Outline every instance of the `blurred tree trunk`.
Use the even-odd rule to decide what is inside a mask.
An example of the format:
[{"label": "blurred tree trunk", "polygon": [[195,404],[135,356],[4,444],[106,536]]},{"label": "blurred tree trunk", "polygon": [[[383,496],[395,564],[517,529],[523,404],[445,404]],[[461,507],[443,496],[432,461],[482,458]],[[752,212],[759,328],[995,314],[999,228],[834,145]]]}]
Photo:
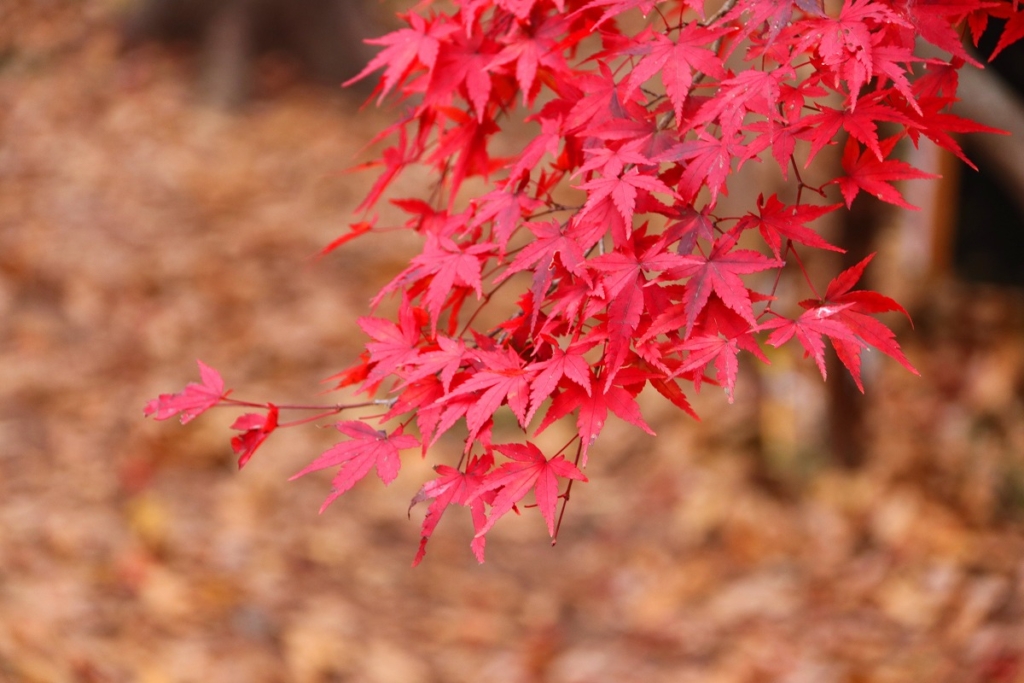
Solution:
[{"label": "blurred tree trunk", "polygon": [[363,40],[385,32],[380,9],[368,0],[138,0],[124,23],[124,44],[128,48],[150,40],[183,42],[199,46],[203,56],[201,78],[203,98],[214,105],[230,108],[244,103],[252,94],[256,58],[262,54],[277,51],[291,56],[308,76],[325,83],[338,84],[356,74],[375,53]]}]

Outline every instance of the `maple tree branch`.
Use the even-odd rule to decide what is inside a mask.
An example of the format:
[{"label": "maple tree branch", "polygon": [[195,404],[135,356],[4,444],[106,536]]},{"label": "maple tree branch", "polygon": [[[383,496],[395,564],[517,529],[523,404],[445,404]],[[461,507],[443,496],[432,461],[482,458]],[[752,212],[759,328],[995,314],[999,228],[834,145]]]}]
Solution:
[{"label": "maple tree branch", "polygon": [[[702,23],[703,26],[709,26],[717,21],[734,8],[738,0],[726,0],[716,13],[703,22]],[[713,51],[717,51],[717,46],[720,45],[721,39],[718,39],[715,44]]]},{"label": "maple tree branch", "polygon": [[[377,406],[391,407],[398,399],[392,398],[390,399],[375,399],[370,401],[348,404],[315,405],[311,404],[273,404],[280,410],[310,410],[329,411],[324,414],[332,414],[339,413],[345,410]],[[212,407],[249,407],[265,409],[269,409],[270,405],[266,402],[251,402],[226,397]]]},{"label": "maple tree branch", "polygon": [[[774,282],[770,292],[771,299],[769,299],[765,308],[762,312],[760,317],[768,313],[776,314],[772,309],[772,304],[782,277],[783,268],[777,268]],[[792,239],[787,239],[786,251],[788,251],[792,244]]]},{"label": "maple tree branch", "polygon": [[279,428],[293,427],[317,421],[324,418],[334,415],[342,411],[340,410],[331,410],[287,422],[282,422],[278,424]]},{"label": "maple tree branch", "polygon": [[505,280],[488,293],[484,295],[482,301],[463,326],[459,333],[458,337],[461,338],[468,330],[477,317],[491,300],[491,296],[508,280]]},{"label": "maple tree branch", "polygon": [[[574,479],[569,479],[565,494],[561,496],[562,502],[559,514],[551,544],[552,546],[556,545],[559,532],[567,504],[570,498],[570,494]],[[580,439],[577,446],[577,450],[574,461],[574,465],[578,468],[582,452],[582,440],[578,436],[573,438]],[[559,451],[564,450],[565,446]]]},{"label": "maple tree branch", "polygon": [[801,271],[815,298],[821,299],[813,283],[810,278],[806,268],[798,252],[797,251],[792,239],[788,239],[786,253],[792,253],[796,260]]}]

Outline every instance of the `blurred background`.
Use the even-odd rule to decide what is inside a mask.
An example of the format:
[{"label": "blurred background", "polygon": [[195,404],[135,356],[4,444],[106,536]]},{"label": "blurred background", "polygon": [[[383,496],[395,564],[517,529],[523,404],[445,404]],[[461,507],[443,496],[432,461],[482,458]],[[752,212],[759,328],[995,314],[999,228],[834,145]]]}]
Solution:
[{"label": "blurred background", "polygon": [[[952,164],[924,148],[918,162],[950,171],[939,189],[905,189],[924,211],[911,215],[860,205],[843,238],[853,253],[879,248],[870,283],[910,307],[916,326],[890,318],[920,378],[885,358],[867,358],[867,401],[835,369],[823,384],[812,363],[774,352],[771,366],[744,368],[732,407],[713,386],[695,398],[702,423],[679,415],[656,397],[641,396],[657,439],[611,420],[587,471],[592,483],[574,489],[557,548],[550,548],[539,515],[505,520],[489,535],[488,563],[478,566],[469,550],[470,520],[451,510],[431,541],[424,565],[411,570],[423,508],[404,514],[430,466],[412,457],[390,488],[371,478],[317,516],[329,478],[286,479],[334,441],[333,430],[297,429],[276,435],[239,474],[228,443],[233,414],[213,412],[186,427],[142,419],[144,401],[197,379],[196,357],[218,368],[241,398],[305,402],[358,353],[363,339],[354,324],[371,295],[399,269],[415,242],[358,240],[321,261],[312,256],[344,230],[372,177],[342,172],[390,118],[335,87],[366,59],[357,37],[381,31],[396,3],[315,0],[233,4],[178,0],[3,0],[0,4],[0,682],[362,682],[380,683],[677,681],[726,682],[1024,681],[1024,295],[1012,246],[1022,233],[1019,215],[979,213],[994,203],[959,185]],[[424,180],[404,180],[411,195]],[[324,39],[333,26],[345,40]]]}]

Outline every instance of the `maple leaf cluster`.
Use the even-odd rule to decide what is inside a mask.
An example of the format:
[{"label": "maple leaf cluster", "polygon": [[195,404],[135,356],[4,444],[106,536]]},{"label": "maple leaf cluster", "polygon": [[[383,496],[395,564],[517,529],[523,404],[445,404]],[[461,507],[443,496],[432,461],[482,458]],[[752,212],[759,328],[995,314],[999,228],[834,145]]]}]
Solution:
[{"label": "maple leaf cluster", "polygon": [[[453,0],[447,13],[427,0],[402,18],[407,27],[370,42],[383,48],[354,81],[383,70],[374,96],[402,101],[407,113],[376,140],[385,142],[374,185],[358,209],[364,217],[324,251],[378,230],[376,209],[395,179],[414,165],[429,168],[436,183],[429,198],[391,198],[407,217],[403,226],[422,237],[423,249],[372,301],[397,300],[397,316],[359,319],[369,340],[359,362],[334,378],[340,387],[355,385],[386,410],[372,418],[338,422],[346,438],[299,473],[337,467],[328,504],[374,469],[386,485],[399,474],[402,450],[427,451],[453,429],[465,444],[412,501],[428,503],[416,564],[444,512],[453,505],[469,507],[475,531],[471,548],[482,562],[486,534],[500,518],[532,500],[555,539],[558,507],[582,472],[610,413],[650,433],[635,398],[647,386],[693,415],[684,389],[715,381],[732,398],[741,352],[767,363],[763,347],[795,340],[825,376],[826,339],[859,386],[862,352],[875,348],[914,372],[891,332],[874,314],[904,309],[879,293],[854,289],[870,258],[840,274],[794,318],[773,307],[780,271],[788,263],[804,271],[801,250],[837,250],[811,224],[865,192],[896,206],[908,207],[894,181],[931,177],[896,157],[898,143],[927,138],[967,161],[953,134],[990,130],[949,113],[962,64],[978,62],[964,46],[964,34],[977,41],[991,16],[1008,20],[998,50],[1024,34],[1017,0],[921,2],[902,0],[729,0],[710,13],[702,0]],[[181,412],[184,421],[214,405],[259,405],[266,411],[240,416],[232,443],[242,465],[277,427],[281,405],[244,403],[228,398],[217,372],[200,364],[204,383],[151,401],[146,412],[162,419]],[[733,173],[750,161],[776,164],[784,177],[795,176],[793,198],[758,196],[743,216],[723,216],[715,211]],[[840,174],[821,187],[810,187],[799,176],[824,149],[844,140]],[[510,158],[492,155],[492,142],[510,123],[533,125],[534,136]],[[575,422],[575,439],[547,455],[530,439],[564,418]],[[493,443],[494,420],[506,410],[525,436],[508,443]],[[517,301],[490,330],[473,325],[482,309]],[[947,60],[915,56],[918,39],[949,53]],[[297,424],[351,407],[335,406]],[[826,202],[832,184],[843,202]]]}]

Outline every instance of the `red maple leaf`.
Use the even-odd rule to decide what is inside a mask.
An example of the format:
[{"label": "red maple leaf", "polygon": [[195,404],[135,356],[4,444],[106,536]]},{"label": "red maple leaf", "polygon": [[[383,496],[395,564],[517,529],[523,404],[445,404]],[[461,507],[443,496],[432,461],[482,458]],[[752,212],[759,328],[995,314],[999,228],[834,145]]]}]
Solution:
[{"label": "red maple leaf", "polygon": [[386,319],[371,317],[362,317],[357,321],[360,327],[373,341],[367,343],[366,347],[370,354],[370,363],[372,367],[366,379],[371,383],[398,372],[405,366],[415,361],[420,352],[418,344],[421,332],[412,307],[404,299],[398,315],[399,326]]},{"label": "red maple leaf", "polygon": [[493,191],[485,195],[478,200],[479,209],[476,211],[471,226],[476,227],[490,221],[494,223],[494,242],[500,250],[504,250],[511,236],[520,225],[521,220],[532,212],[543,206],[543,202],[532,197],[524,191],[510,191],[506,188]]},{"label": "red maple leaf", "polygon": [[536,300],[541,300],[545,297],[557,271],[555,257],[569,273],[577,276],[586,282],[590,280],[586,266],[585,247],[575,238],[572,224],[550,221],[545,223],[527,222],[526,226],[536,238],[523,247],[512,262],[495,280],[495,284],[499,284],[516,273],[532,268],[534,274],[531,292]]},{"label": "red maple leaf", "polygon": [[526,419],[527,423],[531,420],[541,403],[551,395],[563,377],[579,385],[589,395],[591,391],[590,382],[590,365],[583,355],[594,343],[578,342],[571,345],[564,352],[557,343],[552,344],[552,357],[546,360],[530,364],[528,369],[534,374],[531,383],[531,407]]},{"label": "red maple leaf", "polygon": [[586,478],[578,468],[560,455],[548,459],[531,441],[524,444],[497,444],[493,448],[512,460],[488,474],[470,498],[470,502],[489,491],[498,490],[491,507],[491,511],[486,523],[476,531],[476,537],[481,537],[491,529],[497,520],[507,513],[533,489],[537,506],[544,517],[551,537],[555,538],[554,514],[556,501],[559,496],[559,478],[576,480],[586,482]]},{"label": "red maple leaf", "polygon": [[524,366],[522,359],[513,349],[509,348],[502,351],[477,351],[472,355],[481,366],[461,384],[443,398],[442,402],[472,393],[475,400],[465,413],[471,441],[482,427],[502,404],[507,403],[522,427],[526,427],[526,418],[530,394],[529,385],[530,373]]},{"label": "red maple leaf", "polygon": [[164,420],[181,413],[180,422],[185,424],[212,407],[216,405],[231,392],[224,390],[224,383],[220,375],[216,370],[197,360],[202,380],[202,384],[190,383],[180,392],[173,394],[162,394],[147,403],[144,409],[144,415],[153,416],[158,420]]},{"label": "red maple leaf", "polygon": [[[838,184],[847,206],[851,206],[852,202],[859,192],[863,190],[883,201],[908,209],[917,209],[905,201],[899,191],[889,183],[893,181],[916,179],[931,179],[939,177],[919,170],[905,162],[895,159],[880,160],[870,149],[860,153],[857,141],[851,136],[847,141],[842,158],[842,166],[846,175],[832,181],[828,184]],[[879,143],[884,158],[890,155],[898,140],[899,136],[893,136]]]},{"label": "red maple leaf", "polygon": [[780,268],[785,264],[779,259],[770,259],[755,251],[734,249],[741,231],[735,228],[715,241],[710,256],[696,255],[685,257],[691,263],[671,270],[670,275],[679,279],[689,277],[686,287],[686,325],[683,337],[688,337],[698,316],[706,304],[712,292],[718,295],[727,306],[752,324],[756,323],[749,291],[739,276],[773,268]]},{"label": "red maple leaf", "polygon": [[572,412],[577,411],[577,432],[582,442],[582,466],[586,466],[589,448],[595,443],[604,427],[609,409],[621,419],[641,428],[649,434],[655,434],[644,420],[633,394],[617,383],[600,389],[604,383],[598,384],[598,380],[591,370],[590,391],[573,381],[560,383],[563,389],[553,400],[536,432],[538,434],[545,430],[549,425]]},{"label": "red maple leaf", "polygon": [[846,0],[837,19],[827,18],[817,20],[817,32],[810,33],[807,39],[813,42],[825,65],[832,68],[841,79],[846,82],[852,109],[855,107],[861,88],[873,77],[875,64],[873,53],[876,33],[872,29],[875,21],[893,26],[910,26],[907,22],[882,3],[865,0]]},{"label": "red maple leaf", "polygon": [[806,353],[813,356],[823,377],[826,376],[823,335],[831,340],[839,358],[847,368],[858,387],[863,391],[860,368],[860,355],[864,348],[873,347],[892,357],[913,373],[918,374],[902,352],[891,330],[869,314],[893,311],[908,315],[904,308],[893,300],[875,292],[864,290],[851,291],[874,256],[873,253],[856,265],[844,271],[830,282],[822,300],[806,300],[800,303],[806,310],[796,321],[779,318],[763,325],[762,329],[775,329],[767,341],[774,346],[779,346],[795,335],[805,349]]},{"label": "red maple leaf", "polygon": [[737,341],[720,336],[707,335],[698,337],[691,337],[679,347],[690,352],[683,364],[678,369],[679,374],[690,371],[703,372],[708,365],[713,363],[716,369],[718,380],[725,389],[729,402],[733,403],[733,391],[738,370],[738,358],[739,347]]},{"label": "red maple leaf", "polygon": [[[486,474],[493,466],[493,457],[489,451],[482,456],[472,456],[464,472],[446,465],[435,466],[438,477],[425,483],[410,503],[409,509],[419,503],[432,500],[422,524],[420,545],[412,564],[415,568],[425,556],[426,545],[449,505],[455,504],[470,507],[475,531],[482,529],[487,521],[484,505],[493,500],[493,496],[482,495],[470,499],[480,486]],[[483,535],[473,538],[471,547],[478,561],[483,563],[486,539]]]},{"label": "red maple leaf", "polygon": [[663,34],[649,29],[635,39],[621,54],[641,57],[633,67],[626,88],[627,95],[659,72],[673,106],[677,121],[683,121],[683,107],[692,87],[694,71],[716,78],[725,78],[725,72],[721,59],[707,47],[725,32],[718,30],[711,30],[695,23],[688,23],[677,33],[674,40]]},{"label": "red maple leaf", "polygon": [[[590,0],[579,12],[593,8],[602,7],[607,8],[595,25],[595,29],[610,19],[631,9],[638,9],[645,18],[661,0]],[[684,4],[692,6],[700,4],[698,0],[683,0]],[[703,15],[702,7],[698,10]]]},{"label": "red maple leaf", "polygon": [[740,30],[746,33],[750,33],[758,29],[764,24],[766,28],[763,40],[767,46],[771,45],[779,35],[782,30],[789,24],[793,16],[794,5],[806,13],[816,16],[824,16],[824,12],[819,6],[817,0],[755,0],[757,1],[740,2],[727,14],[726,19],[737,19],[743,16],[743,20],[740,24]]},{"label": "red maple leaf", "polygon": [[492,62],[492,67],[515,61],[515,77],[525,104],[530,105],[537,92],[535,88],[538,69],[545,69],[563,79],[569,70],[563,54],[565,35],[570,22],[564,15],[555,15],[544,18],[538,25],[515,23],[512,30],[500,40],[505,45]]},{"label": "red maple leaf", "polygon": [[848,107],[841,109],[836,109],[823,105],[818,105],[819,113],[801,119],[803,137],[810,140],[812,144],[804,166],[808,167],[821,149],[834,142],[840,129],[844,130],[870,149],[880,161],[885,158],[879,145],[877,121],[908,123],[909,119],[891,106],[883,102],[889,91],[883,91],[861,99],[856,108]]},{"label": "red maple leaf", "polygon": [[611,200],[622,217],[628,237],[636,205],[638,190],[663,193],[679,199],[678,194],[655,176],[642,173],[635,166],[618,176],[597,178],[576,187],[588,191],[587,201],[580,213],[580,219],[584,218],[593,208],[607,198]]},{"label": "red maple leaf", "polygon": [[341,467],[332,481],[332,490],[320,508],[321,513],[339,496],[350,489],[375,466],[379,478],[387,485],[395,479],[400,468],[399,450],[417,447],[420,442],[413,436],[404,434],[402,425],[390,434],[383,430],[374,429],[363,422],[354,420],[337,422],[335,428],[352,439],[337,444],[323,453],[311,463],[289,479],[293,480],[314,471],[336,466]]},{"label": "red maple leaf", "polygon": [[483,261],[495,250],[492,243],[468,244],[457,243],[451,239],[442,237],[437,239],[428,239],[422,254],[413,258],[411,277],[421,278],[432,275],[424,300],[435,332],[441,312],[456,286],[474,289],[478,297],[482,296],[481,270]]},{"label": "red maple leaf", "polygon": [[844,271],[831,281],[821,302],[816,302],[812,300],[801,302],[802,306],[811,310],[826,307],[838,307],[834,317],[845,325],[857,338],[860,344],[852,344],[841,338],[832,338],[833,344],[840,359],[848,369],[862,392],[863,388],[860,377],[860,345],[866,345],[875,348],[890,356],[912,373],[919,374],[902,352],[891,330],[869,314],[889,312],[898,312],[910,319],[908,312],[894,300],[876,292],[865,290],[851,291],[875,255],[871,254],[859,263]]},{"label": "red maple leaf", "polygon": [[466,360],[467,348],[463,340],[438,335],[436,339],[438,348],[434,350],[421,352],[415,359],[414,363],[415,369],[409,370],[403,373],[405,384],[411,384],[430,375],[439,375],[445,392],[449,392],[453,377]]},{"label": "red maple leaf", "polygon": [[584,153],[589,157],[585,163],[573,173],[574,177],[599,169],[602,176],[606,178],[619,176],[629,166],[638,164],[643,165],[651,165],[651,159],[641,151],[649,142],[642,137],[620,145],[608,145],[584,148]]},{"label": "red maple leaf", "polygon": [[726,180],[733,169],[733,162],[737,160],[737,168],[748,156],[750,149],[738,135],[724,136],[720,139],[701,129],[696,140],[689,140],[674,147],[658,157],[654,161],[677,161],[684,160],[688,161],[680,177],[679,192],[685,201],[692,202],[701,190],[706,187],[710,193],[710,205],[714,206],[717,201],[718,194],[726,194]]},{"label": "red maple leaf", "polygon": [[989,57],[989,61],[993,60],[1007,47],[1024,37],[1024,12],[1019,11],[1015,1],[1011,12],[1006,4],[1000,9],[1000,13],[1007,15],[1007,20],[1004,26],[997,44],[995,48]]},{"label": "red maple leaf", "polygon": [[421,16],[412,13],[406,16],[412,28],[396,30],[382,37],[365,41],[370,44],[387,46],[376,55],[359,74],[345,82],[346,86],[359,81],[380,68],[387,67],[379,87],[381,101],[418,63],[430,71],[435,65],[441,40],[446,39],[459,28],[455,25],[435,20],[428,24]]},{"label": "red maple leaf", "polygon": [[952,114],[946,111],[956,100],[951,97],[929,96],[920,96],[917,101],[920,111],[908,111],[907,134],[916,146],[922,134],[944,149],[951,152],[971,168],[977,170],[976,166],[966,155],[952,134],[975,133],[1001,134],[1008,135],[1006,131],[986,126]]},{"label": "red maple leaf", "polygon": [[915,33],[923,39],[960,59],[980,68],[981,64],[977,62],[965,48],[963,34],[955,28],[964,16],[970,15],[985,6],[982,1],[976,0],[943,0],[939,2],[915,2],[899,3],[895,8],[904,14],[908,21],[913,25]]},{"label": "red maple leaf", "polygon": [[[749,69],[718,84],[718,91],[714,97],[705,101],[689,125],[707,124],[717,120],[723,129],[722,140],[731,139],[740,129],[748,113],[760,114],[772,121],[778,118],[777,105],[781,97],[782,82],[793,74],[793,68],[786,66],[767,71]],[[736,153],[737,158],[742,160],[744,156]]]},{"label": "red maple leaf", "polygon": [[462,92],[472,105],[478,121],[485,121],[485,109],[489,101],[492,87],[492,72],[500,66],[501,60],[496,60],[499,46],[487,40],[485,36],[478,32],[468,35],[463,31],[451,33],[450,39],[442,43],[426,94],[426,102],[436,105],[448,104],[453,93]]},{"label": "red maple leaf", "polygon": [[367,221],[360,221],[349,225],[350,230],[329,243],[318,252],[317,256],[321,257],[325,256],[339,247],[355,238],[368,232],[372,229],[375,219]]},{"label": "red maple leaf", "polygon": [[614,118],[628,118],[619,93],[620,87],[614,78],[613,72],[603,60],[598,62],[600,74],[588,73],[582,75],[578,80],[578,99],[563,123],[563,131],[566,132],[586,126],[595,127]]},{"label": "red maple leaf", "polygon": [[823,378],[827,376],[824,353],[825,351],[824,336],[858,347],[864,346],[845,324],[833,317],[844,307],[840,306],[821,306],[805,311],[798,319],[776,318],[763,325],[761,329],[774,329],[768,338],[768,343],[777,348],[795,336],[805,350],[805,354],[813,357]]},{"label": "red maple leaf", "polygon": [[842,252],[841,248],[831,245],[812,229],[806,227],[807,224],[838,208],[841,205],[819,206],[803,205],[791,206],[783,204],[774,193],[765,201],[763,195],[759,195],[757,203],[758,215],[749,214],[738,225],[743,228],[756,226],[777,260],[781,257],[782,239],[786,238],[816,248]]},{"label": "red maple leaf", "polygon": [[589,261],[590,266],[602,273],[601,282],[607,302],[607,319],[605,328],[608,336],[604,365],[606,385],[610,384],[622,366],[642,316],[653,290],[643,272],[666,271],[680,265],[687,265],[691,259],[664,250],[665,241],[658,241],[651,244],[637,257],[635,239],[624,245],[622,250],[600,256]]},{"label": "red maple leaf", "polygon": [[239,416],[230,428],[244,432],[231,438],[231,444],[233,451],[239,455],[238,464],[239,470],[248,462],[259,447],[278,427],[279,408],[273,404],[268,404],[268,411],[265,415],[258,413],[250,413]]}]

